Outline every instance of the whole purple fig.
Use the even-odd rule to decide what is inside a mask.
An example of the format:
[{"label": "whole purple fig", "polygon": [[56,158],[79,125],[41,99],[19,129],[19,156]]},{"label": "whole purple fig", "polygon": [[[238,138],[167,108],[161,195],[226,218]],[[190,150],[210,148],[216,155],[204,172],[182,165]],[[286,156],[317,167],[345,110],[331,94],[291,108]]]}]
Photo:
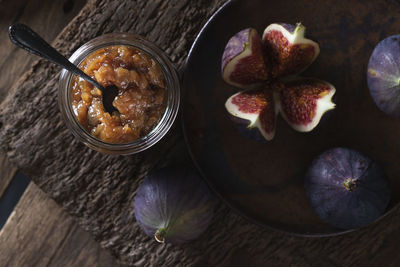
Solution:
[{"label": "whole purple fig", "polygon": [[370,93],[376,104],[383,112],[393,116],[400,117],[400,35],[393,35],[381,41],[375,48],[369,60],[367,75],[367,80]]},{"label": "whole purple fig", "polygon": [[384,170],[374,161],[360,152],[345,148],[335,148],[324,152],[314,160],[306,175],[305,182],[305,186],[311,205],[319,216],[325,221],[334,227],[342,229],[355,229],[366,225],[376,220],[386,209],[390,199],[390,191]]},{"label": "whole purple fig", "polygon": [[153,172],[146,177],[138,189],[134,204],[134,208],[136,219],[140,226],[148,236],[153,237],[160,243],[166,242],[176,244],[183,243],[196,238],[205,231],[210,223],[213,216],[214,202],[213,196],[207,186],[199,176],[195,169],[184,166],[175,166],[158,170]]}]

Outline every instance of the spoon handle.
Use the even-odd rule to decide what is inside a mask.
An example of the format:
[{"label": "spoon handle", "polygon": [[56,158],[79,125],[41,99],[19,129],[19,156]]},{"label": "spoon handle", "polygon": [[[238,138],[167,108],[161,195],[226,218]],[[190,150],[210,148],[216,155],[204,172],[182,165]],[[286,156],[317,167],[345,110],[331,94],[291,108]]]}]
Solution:
[{"label": "spoon handle", "polygon": [[16,45],[31,53],[46,59],[83,78],[92,84],[99,89],[104,89],[101,85],[73,64],[45,41],[36,33],[32,29],[27,26],[23,24],[18,23],[10,26],[8,31],[10,40]]}]

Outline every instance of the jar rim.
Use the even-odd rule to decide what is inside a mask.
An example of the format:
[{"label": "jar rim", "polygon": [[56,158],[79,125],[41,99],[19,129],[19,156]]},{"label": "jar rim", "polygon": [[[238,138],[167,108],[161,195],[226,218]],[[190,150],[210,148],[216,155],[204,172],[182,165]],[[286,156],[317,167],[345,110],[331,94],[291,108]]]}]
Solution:
[{"label": "jar rim", "polygon": [[148,41],[141,36],[129,33],[111,33],[102,35],[91,40],[81,46],[73,53],[69,59],[73,64],[78,65],[89,55],[95,51],[104,47],[116,45],[127,45],[143,51],[151,57],[160,67],[164,75],[167,85],[167,104],[162,117],[155,127],[146,135],[131,142],[118,144],[105,142],[93,136],[80,124],[75,115],[71,103],[71,82],[74,74],[64,69],[61,72],[59,81],[58,96],[59,106],[64,120],[74,136],[89,147],[98,151],[109,154],[132,154],[140,152],[147,149],[157,143],[169,130],[176,119],[180,103],[180,82],[177,71],[163,51],[154,44]]}]

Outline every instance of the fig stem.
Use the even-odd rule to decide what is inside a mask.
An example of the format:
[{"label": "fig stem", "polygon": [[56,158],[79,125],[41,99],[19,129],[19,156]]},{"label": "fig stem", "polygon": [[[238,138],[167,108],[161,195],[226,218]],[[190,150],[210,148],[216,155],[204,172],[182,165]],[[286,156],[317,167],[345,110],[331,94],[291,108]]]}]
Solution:
[{"label": "fig stem", "polygon": [[301,24],[303,23],[299,22],[297,24],[296,22],[296,27],[294,31],[294,34],[297,34],[303,32],[303,36],[304,34],[305,27]]},{"label": "fig stem", "polygon": [[356,180],[351,178],[347,178],[344,183],[344,186],[347,191],[352,192],[356,187]]},{"label": "fig stem", "polygon": [[165,228],[161,228],[157,230],[154,236],[156,241],[160,243],[164,243],[165,241],[166,232]]}]

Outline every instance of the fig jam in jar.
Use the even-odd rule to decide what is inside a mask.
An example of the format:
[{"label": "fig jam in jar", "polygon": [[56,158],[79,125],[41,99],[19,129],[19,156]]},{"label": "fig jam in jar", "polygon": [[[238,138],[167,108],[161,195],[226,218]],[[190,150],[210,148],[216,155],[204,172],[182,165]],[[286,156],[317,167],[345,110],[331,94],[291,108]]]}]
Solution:
[{"label": "fig jam in jar", "polygon": [[63,70],[60,77],[59,102],[63,116],[68,126],[77,137],[88,146],[102,152],[116,154],[133,154],[144,150],[153,145],[163,137],[172,125],[177,114],[180,99],[179,82],[177,72],[163,52],[151,43],[136,35],[115,33],[101,36],[86,43],[71,56],[70,61],[79,66],[80,69],[104,86],[114,85],[118,87],[118,93],[113,102],[116,111],[111,114],[105,112],[102,102],[102,92],[97,88],[81,78]]}]

